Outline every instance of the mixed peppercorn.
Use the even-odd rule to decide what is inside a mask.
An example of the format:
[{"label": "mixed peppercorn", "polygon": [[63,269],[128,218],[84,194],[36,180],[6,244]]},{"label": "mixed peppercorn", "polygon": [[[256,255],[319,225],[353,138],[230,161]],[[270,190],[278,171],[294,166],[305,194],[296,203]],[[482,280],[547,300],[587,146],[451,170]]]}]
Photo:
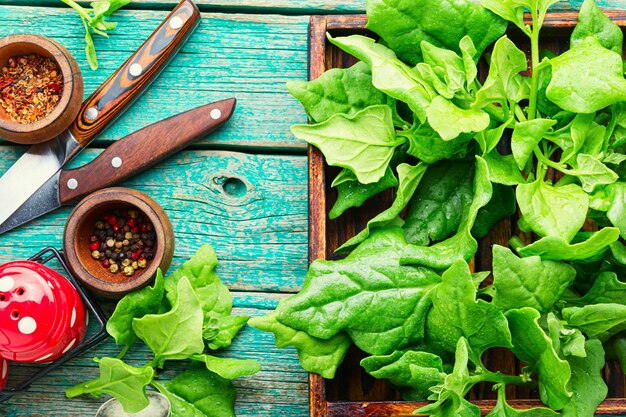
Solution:
[{"label": "mixed peppercorn", "polygon": [[7,65],[3,67],[0,73],[0,104],[13,121],[23,124],[31,123],[43,119],[56,107],[62,95],[63,89],[63,77],[57,65],[52,59],[35,54],[29,54],[22,56],[9,58]]},{"label": "mixed peppercorn", "polygon": [[113,274],[122,273],[130,278],[139,269],[144,269],[154,257],[154,251],[156,247],[156,235],[152,223],[136,210],[130,209],[125,211],[119,210],[105,214],[101,219],[96,221],[88,244],[93,258],[100,261],[103,267],[108,269]]}]

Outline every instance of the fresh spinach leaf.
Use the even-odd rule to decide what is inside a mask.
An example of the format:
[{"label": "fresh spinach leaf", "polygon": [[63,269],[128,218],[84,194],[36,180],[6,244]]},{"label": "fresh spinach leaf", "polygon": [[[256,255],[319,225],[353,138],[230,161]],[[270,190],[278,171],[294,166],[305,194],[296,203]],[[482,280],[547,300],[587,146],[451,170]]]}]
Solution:
[{"label": "fresh spinach leaf", "polygon": [[556,301],[560,299],[564,292],[572,283],[576,275],[576,270],[571,266],[565,263],[547,260],[543,260],[538,256],[519,258],[508,249],[496,244],[493,248],[493,269],[495,293],[492,302],[504,311],[524,307],[531,307],[542,313],[550,311]]},{"label": "fresh spinach leaf", "polygon": [[571,376],[571,371],[569,363],[559,358],[550,339],[538,323],[540,316],[538,311],[530,307],[519,309],[509,310],[506,314],[514,346],[512,350],[518,358],[527,363],[532,367],[537,370],[539,378],[539,389],[541,400],[553,409],[559,410],[569,403],[572,393],[569,387],[569,383]]},{"label": "fresh spinach leaf", "polygon": [[601,272],[594,282],[590,290],[581,298],[568,300],[568,305],[583,306],[590,304],[613,303],[622,304],[626,304],[626,283],[620,281],[616,273],[612,272]]},{"label": "fresh spinach leaf", "polygon": [[454,139],[446,141],[427,123],[420,124],[416,123],[408,130],[398,132],[397,135],[408,139],[409,145],[408,154],[414,156],[423,162],[430,164],[443,160],[460,158],[465,156],[468,151],[468,145],[471,139],[471,135],[461,135]]},{"label": "fresh spinach leaf", "polygon": [[236,394],[231,381],[220,377],[203,367],[192,367],[168,382],[160,382],[154,381],[152,385],[170,400],[171,406],[171,417],[235,417],[234,406]]},{"label": "fresh spinach leaf", "polygon": [[255,374],[261,370],[261,366],[259,362],[255,360],[243,360],[228,358],[223,358],[205,354],[195,354],[190,356],[191,359],[195,361],[204,363],[207,369],[225,379],[234,379]]},{"label": "fresh spinach leaf", "polygon": [[586,357],[587,354],[585,348],[585,337],[580,330],[571,328],[567,326],[560,320],[556,317],[554,313],[551,312],[546,315],[546,324],[549,336],[552,341],[552,344],[556,352],[560,352],[564,356],[571,356]]},{"label": "fresh spinach leaf", "polygon": [[591,261],[599,259],[608,250],[610,245],[618,240],[619,236],[619,229],[606,227],[594,233],[586,240],[578,243],[570,244],[560,237],[554,236],[545,237],[529,245],[522,247],[517,247],[516,250],[522,257],[538,255],[543,259],[559,261],[563,260],[574,261]]},{"label": "fresh spinach leaf", "polygon": [[133,320],[133,329],[139,338],[143,340],[149,348],[153,351],[155,356],[153,362],[161,368],[166,360],[185,359],[204,350],[204,345],[202,334],[203,313],[198,298],[187,277],[183,277],[179,280],[177,288],[177,299],[171,310],[163,314],[152,314]]},{"label": "fresh spinach leaf", "polygon": [[360,363],[363,368],[371,375],[378,379],[387,379],[393,384],[399,387],[407,387],[411,389],[410,394],[411,400],[426,400],[432,392],[430,388],[436,385],[443,383],[446,375],[443,371],[443,365],[440,357],[432,353],[410,350],[406,351],[396,351],[389,355],[381,356],[370,356],[363,359]]},{"label": "fresh spinach leaf", "polygon": [[164,279],[161,269],[158,269],[153,287],[148,286],[134,292],[128,294],[118,302],[114,311],[106,325],[107,332],[115,339],[116,343],[131,346],[138,339],[132,327],[133,319],[142,317],[147,314],[153,314],[158,312],[164,298]]},{"label": "fresh spinach leaf", "polygon": [[480,299],[476,301],[476,291],[468,265],[465,261],[456,261],[442,276],[442,283],[431,291],[431,295],[433,306],[427,316],[426,329],[426,341],[430,345],[447,352],[454,352],[458,341],[461,337],[465,338],[473,352],[479,357],[486,350],[493,347],[511,347],[511,335],[508,328],[506,318],[497,306]]},{"label": "fresh spinach leaf", "polygon": [[598,40],[602,46],[621,55],[623,47],[623,34],[621,28],[609,18],[605,16],[596,4],[594,0],[585,0],[579,10],[578,23],[572,33],[570,42],[572,48],[582,43],[587,37],[593,37]]},{"label": "fresh spinach leaf", "polygon": [[560,414],[547,408],[536,407],[524,410],[518,410],[514,409],[506,403],[505,385],[501,384],[497,387],[498,393],[498,399],[496,405],[486,417],[558,417]]},{"label": "fresh spinach leaf", "polygon": [[547,97],[553,102],[565,110],[577,113],[591,113],[626,99],[626,80],[623,75],[623,63],[620,54],[604,48],[595,38],[587,37],[582,43],[551,60],[553,75],[546,91]]},{"label": "fresh spinach leaf", "polygon": [[605,341],[620,332],[626,329],[626,305],[622,304],[607,303],[597,304],[586,305],[582,307],[567,307],[562,310],[563,317],[571,327],[577,328],[591,338],[596,338]]},{"label": "fresh spinach leaf", "polygon": [[597,159],[590,155],[579,153],[576,159],[575,170],[573,173],[581,182],[583,190],[589,193],[593,192],[594,188],[599,185],[606,185],[611,184],[618,180],[618,175]]},{"label": "fresh spinach leaf", "polygon": [[289,93],[299,100],[314,123],[320,123],[326,121],[336,114],[344,114],[349,117],[370,106],[380,104],[388,104],[385,94],[373,87],[371,72],[366,63],[359,62],[348,69],[333,68],[327,71],[314,81],[289,81],[286,86]]},{"label": "fresh spinach leaf", "polygon": [[142,410],[150,404],[145,392],[145,387],[152,382],[154,375],[154,369],[148,366],[140,368],[135,368],[118,359],[105,357],[101,359],[95,359],[98,363],[100,374],[98,378],[86,382],[67,389],[66,394],[68,398],[73,398],[82,394],[90,394],[97,398],[104,393],[111,395],[119,400],[126,413],[136,413]]},{"label": "fresh spinach leaf", "polygon": [[282,348],[289,346],[294,346],[297,350],[299,359],[302,366],[306,371],[319,374],[324,378],[333,379],[337,369],[342,362],[351,344],[350,338],[345,333],[340,333],[328,339],[322,339],[314,337],[303,331],[296,330],[279,322],[276,317],[276,312],[265,316],[252,318],[249,323],[253,327],[263,331],[274,333],[276,346]]},{"label": "fresh spinach leaf", "polygon": [[526,179],[522,176],[515,163],[513,155],[502,155],[495,149],[490,152],[483,155],[484,160],[486,161],[489,168],[489,178],[491,182],[500,184],[513,186],[526,183]]},{"label": "fresh spinach leaf", "polygon": [[511,139],[511,147],[513,156],[520,170],[524,170],[530,157],[532,156],[533,152],[548,131],[555,125],[556,121],[549,119],[534,119],[516,124]]},{"label": "fresh spinach leaf", "polygon": [[530,35],[530,29],[524,22],[524,3],[516,0],[480,0],[481,5],[504,19],[513,23],[521,29],[525,34]]},{"label": "fresh spinach leaf", "polygon": [[593,417],[597,408],[607,395],[608,389],[600,374],[605,365],[604,350],[600,341],[596,340],[589,340],[585,343],[586,357],[583,358],[571,356],[567,359],[570,365],[571,371],[571,377],[570,384],[573,395],[571,401],[562,408],[561,413],[561,417]]},{"label": "fresh spinach leaf", "polygon": [[372,82],[377,89],[390,96],[407,104],[423,123],[426,119],[426,109],[430,104],[431,100],[437,95],[433,88],[421,78],[420,74],[399,60],[393,51],[383,45],[376,43],[373,39],[358,35],[334,38],[328,35],[329,41],[367,64],[372,72]]},{"label": "fresh spinach leaf", "polygon": [[359,182],[363,184],[375,183],[383,177],[396,147],[405,141],[396,137],[392,120],[391,109],[385,105],[375,105],[367,108],[350,117],[339,114],[332,117],[325,122],[313,125],[294,125],[290,129],[297,138],[308,142],[320,149],[326,156],[327,162],[331,165],[347,168],[354,172]]},{"label": "fresh spinach leaf", "polygon": [[210,318],[208,323],[203,326],[202,334],[203,338],[210,349],[216,350],[230,346],[234,338],[240,330],[244,327],[250,316],[221,316],[214,318]]},{"label": "fresh spinach leaf", "polygon": [[514,214],[517,208],[516,202],[515,193],[512,187],[494,183],[492,197],[487,205],[486,205],[479,210],[474,224],[471,230],[472,235],[478,239],[485,237],[493,227],[502,220]]},{"label": "fresh spinach leaf", "polygon": [[426,111],[429,124],[441,137],[445,141],[454,139],[465,133],[474,133],[484,131],[489,125],[490,119],[488,114],[481,110],[469,109],[464,109],[460,108],[450,101],[441,96],[437,96],[432,101]]},{"label": "fresh spinach leaf", "polygon": [[558,187],[548,184],[540,178],[531,183],[518,185],[516,191],[518,204],[524,221],[539,236],[561,237],[565,242],[570,242],[583,225],[587,214],[589,199],[581,187],[575,184],[570,184]]},{"label": "fresh spinach leaf", "polygon": [[398,53],[401,59],[413,65],[421,61],[421,41],[426,41],[436,46],[459,52],[459,42],[467,35],[472,39],[478,56],[494,41],[500,37],[506,31],[506,22],[482,7],[467,0],[420,0],[416,1],[402,0],[393,1],[385,0],[367,0],[366,7],[368,18],[367,28],[381,36],[385,43]]},{"label": "fresh spinach leaf", "polygon": [[422,162],[415,166],[404,163],[398,166],[397,170],[399,178],[399,186],[392,206],[379,214],[369,221],[365,229],[355,236],[350,239],[337,249],[338,253],[347,249],[354,247],[367,239],[373,229],[386,226],[393,222],[404,209],[413,195],[428,166]]},{"label": "fresh spinach leaf", "polygon": [[405,220],[404,229],[407,242],[416,245],[427,246],[431,241],[438,241],[448,238],[458,230],[464,213],[468,210],[472,202],[473,192],[474,162],[460,160],[455,162],[447,161],[431,165],[427,169],[410,202]]},{"label": "fresh spinach leaf", "polygon": [[403,266],[399,264],[400,249],[406,245],[402,229],[393,227],[373,231],[368,239],[344,259],[332,262],[318,260],[311,264],[302,289],[299,293],[281,301],[276,311],[278,321],[291,328],[304,331],[314,337],[328,339],[344,331],[348,333],[356,345],[367,353],[377,355],[387,354],[419,340],[423,335],[425,315],[430,305],[429,291],[441,280],[438,275],[426,268]]}]

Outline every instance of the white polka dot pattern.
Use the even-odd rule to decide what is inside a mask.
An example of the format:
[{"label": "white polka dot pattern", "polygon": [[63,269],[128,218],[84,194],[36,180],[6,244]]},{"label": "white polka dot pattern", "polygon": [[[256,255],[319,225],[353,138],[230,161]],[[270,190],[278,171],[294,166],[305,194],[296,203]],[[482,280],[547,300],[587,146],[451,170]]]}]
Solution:
[{"label": "white polka dot pattern", "polygon": [[26,335],[31,334],[36,330],[37,326],[37,324],[35,320],[31,317],[26,317],[22,318],[18,323],[18,328],[21,333]]},{"label": "white polka dot pattern", "polygon": [[14,279],[10,276],[7,276],[0,278],[0,291],[6,292],[11,290],[14,286]]}]

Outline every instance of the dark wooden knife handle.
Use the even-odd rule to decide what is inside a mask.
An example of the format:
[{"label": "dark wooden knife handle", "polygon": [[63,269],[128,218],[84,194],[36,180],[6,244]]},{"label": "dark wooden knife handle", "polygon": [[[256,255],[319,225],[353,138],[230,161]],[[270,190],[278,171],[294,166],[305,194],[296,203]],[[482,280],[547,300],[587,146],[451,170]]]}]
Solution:
[{"label": "dark wooden knife handle", "polygon": [[195,4],[190,0],[182,0],[177,6],[133,55],[90,96],[84,101],[74,124],[70,127],[70,131],[83,149],[133,102],[150,84],[164,68],[168,62],[176,53],[191,34],[200,21],[200,14]]},{"label": "dark wooden knife handle", "polygon": [[59,195],[61,204],[65,204],[79,197],[114,184],[147,168],[188,145],[193,141],[206,135],[230,119],[236,103],[236,99],[232,98],[196,108],[148,126],[112,144],[90,163],[77,169],[61,171],[59,183]]}]

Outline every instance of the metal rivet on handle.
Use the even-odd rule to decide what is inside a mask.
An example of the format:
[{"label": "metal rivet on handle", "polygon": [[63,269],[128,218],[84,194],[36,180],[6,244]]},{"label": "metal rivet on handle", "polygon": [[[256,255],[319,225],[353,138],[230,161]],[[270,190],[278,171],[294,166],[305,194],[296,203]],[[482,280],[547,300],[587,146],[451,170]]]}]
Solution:
[{"label": "metal rivet on handle", "polygon": [[122,160],[120,157],[115,157],[111,159],[111,164],[114,168],[118,168],[121,167],[123,161]]},{"label": "metal rivet on handle", "polygon": [[140,75],[141,75],[142,71],[143,70],[141,65],[137,63],[135,63],[131,65],[129,71],[131,75],[136,77]]},{"label": "metal rivet on handle", "polygon": [[222,115],[221,111],[218,109],[212,109],[210,113],[210,117],[214,120],[215,120],[219,119]]},{"label": "metal rivet on handle", "polygon": [[170,21],[170,23],[169,24],[172,29],[176,30],[181,28],[183,24],[183,20],[178,16],[174,16]]},{"label": "metal rivet on handle", "polygon": [[99,113],[96,107],[91,107],[86,110],[85,116],[87,119],[88,120],[93,121],[97,118]]},{"label": "metal rivet on handle", "polygon": [[70,178],[67,183],[67,187],[72,190],[75,190],[78,186],[78,181],[74,178]]}]

